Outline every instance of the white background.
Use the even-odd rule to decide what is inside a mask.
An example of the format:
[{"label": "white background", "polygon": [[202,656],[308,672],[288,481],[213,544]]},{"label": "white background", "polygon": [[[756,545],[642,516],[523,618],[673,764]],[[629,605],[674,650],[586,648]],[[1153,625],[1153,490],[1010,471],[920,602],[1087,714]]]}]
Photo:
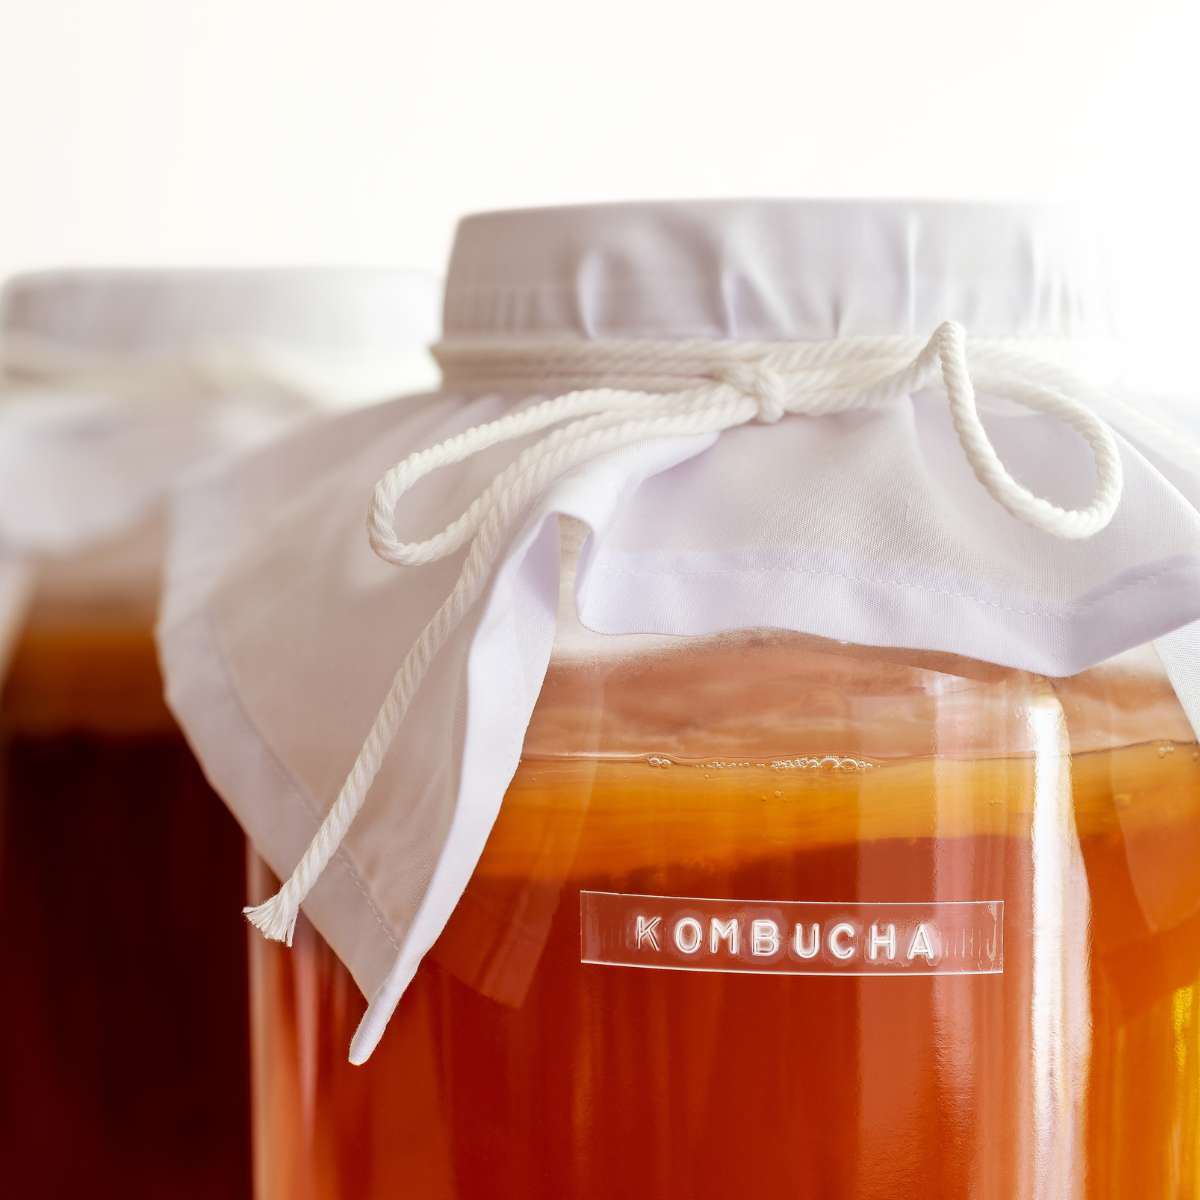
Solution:
[{"label": "white background", "polygon": [[68,264],[383,263],[441,267],[457,213],[478,208],[605,199],[727,195],[902,195],[1021,198],[1082,196],[1136,217],[1148,261],[1173,286],[1196,225],[1200,18],[1195,0],[1045,0],[780,3],[526,0],[391,2],[326,0],[0,0],[3,33],[0,57],[0,270]]}]

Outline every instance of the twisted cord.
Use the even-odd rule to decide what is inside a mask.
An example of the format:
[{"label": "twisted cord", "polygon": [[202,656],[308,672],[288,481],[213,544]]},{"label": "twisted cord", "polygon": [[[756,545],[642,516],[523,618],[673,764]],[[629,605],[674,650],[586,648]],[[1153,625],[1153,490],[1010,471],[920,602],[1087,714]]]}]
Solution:
[{"label": "twisted cord", "polygon": [[200,386],[218,397],[243,389],[252,390],[288,406],[318,408],[320,398],[300,368],[283,350],[265,345],[196,345],[163,352],[117,355],[85,350],[10,330],[0,333],[0,402],[11,388],[54,385],[91,390],[117,403],[151,399],[159,406],[181,388],[191,391]]},{"label": "twisted cord", "polygon": [[[958,438],[977,480],[1008,513],[1042,532],[1064,539],[1089,538],[1111,522],[1124,484],[1119,449],[1107,425],[1066,390],[1071,375],[1020,352],[1019,347],[989,345],[983,357],[989,391],[1062,421],[1083,437],[1091,449],[1096,469],[1096,493],[1084,509],[1065,509],[1019,485],[1000,460],[979,416],[962,327],[946,321],[925,344],[896,337],[790,344],[595,342],[437,349],[438,360],[459,378],[474,372],[482,379],[567,378],[609,384],[651,378],[657,387],[585,386],[479,426],[409,456],[386,473],[374,489],[367,520],[369,541],[379,557],[399,566],[433,563],[469,544],[459,578],[400,665],[372,727],[331,809],[292,874],[273,898],[244,912],[268,938],[291,943],[299,908],[342,843],[360,809],[428,668],[484,590],[520,517],[558,479],[574,468],[614,451],[656,439],[715,434],[755,421],[772,424],[790,415],[815,416],[893,404],[941,378]],[[495,446],[545,431],[485,488],[457,519],[429,538],[406,543],[396,532],[396,509],[403,498],[424,476]]]}]

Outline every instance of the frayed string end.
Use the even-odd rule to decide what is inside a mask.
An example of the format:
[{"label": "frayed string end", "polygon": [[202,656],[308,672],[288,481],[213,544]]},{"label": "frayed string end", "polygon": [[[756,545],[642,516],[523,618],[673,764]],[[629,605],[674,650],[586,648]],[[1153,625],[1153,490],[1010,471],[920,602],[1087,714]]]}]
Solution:
[{"label": "frayed string end", "polygon": [[290,948],[292,944],[295,925],[298,917],[298,910],[286,897],[283,890],[265,902],[256,906],[244,907],[243,912],[249,922],[263,934],[267,939],[284,943]]}]

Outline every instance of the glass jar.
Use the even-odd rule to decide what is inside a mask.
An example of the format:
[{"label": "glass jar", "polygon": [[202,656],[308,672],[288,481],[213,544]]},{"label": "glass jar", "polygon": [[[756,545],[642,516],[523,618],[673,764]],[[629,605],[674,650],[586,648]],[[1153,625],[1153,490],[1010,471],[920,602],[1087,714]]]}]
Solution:
[{"label": "glass jar", "polygon": [[[5,481],[0,561],[16,584],[11,591],[11,660],[0,653],[0,941],[5,956],[0,1001],[0,1164],[8,1194],[32,1198],[100,1195],[240,1198],[250,1189],[247,975],[244,926],[245,850],[239,827],[212,792],[165,703],[153,634],[165,547],[164,491],[177,475],[202,459],[259,438],[324,401],[362,399],[361,386],[401,388],[411,381],[412,351],[432,329],[434,288],[424,277],[384,272],[86,272],[21,276],[8,287],[1,326],[9,371],[0,400],[0,447],[29,489]],[[106,510],[92,537],[77,536],[99,506]],[[61,518],[70,537],[38,541]]]},{"label": "glass jar", "polygon": [[[1200,1185],[1200,872],[1200,748],[1150,646],[1069,678],[1053,679],[954,657],[865,648],[765,629],[700,639],[589,635],[563,610],[555,655],[512,783],[472,881],[369,1064],[352,1068],[344,1054],[362,1005],[352,979],[302,918],[293,949],[252,941],[255,1140],[259,1200],[390,1197],[707,1198],[820,1196],[845,1200],[920,1195],[928,1200],[1189,1198]],[[276,882],[252,861],[251,894],[263,899]]]},{"label": "glass jar", "polygon": [[[0,1157],[13,1194],[37,1196],[89,1195],[97,1179],[133,1195],[153,1195],[170,1179],[178,1196],[242,1195],[249,1175],[245,940],[236,915],[242,895],[242,841],[236,823],[216,800],[164,704],[152,633],[162,532],[150,526],[101,550],[43,570],[0,697],[0,934],[5,956],[4,986],[0,991]],[[62,1128],[71,1128],[71,1154],[62,1154]]]}]

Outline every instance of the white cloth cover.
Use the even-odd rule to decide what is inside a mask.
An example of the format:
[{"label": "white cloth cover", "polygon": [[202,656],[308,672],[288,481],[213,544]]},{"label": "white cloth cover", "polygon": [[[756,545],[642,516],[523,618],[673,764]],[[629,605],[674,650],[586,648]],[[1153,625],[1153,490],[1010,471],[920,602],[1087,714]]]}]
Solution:
[{"label": "white cloth cover", "polygon": [[[1013,520],[976,482],[951,429],[943,396],[930,391],[885,409],[742,426],[719,437],[670,438],[611,454],[562,478],[526,511],[485,594],[436,660],[348,839],[304,906],[371,1001],[350,1057],[367,1057],[422,957],[444,926],[472,872],[513,772],[554,641],[559,562],[557,514],[575,516],[592,530],[576,579],[580,620],[597,631],[691,635],[767,625],[865,644],[946,651],[1053,675],[1069,674],[1200,618],[1200,470],[1194,449],[1123,392],[1101,412],[1120,435],[1125,491],[1112,525],[1088,541],[1059,541]],[[1103,252],[1077,215],[1029,208],[895,203],[730,203],[631,205],[493,214],[461,223],[445,298],[446,346],[482,340],[676,338],[802,340],[897,334],[924,338],[949,317],[974,336],[1069,339],[1083,351],[1110,336]],[[364,514],[374,481],[403,456],[527,403],[538,382],[494,388],[483,379],[455,390],[361,410],[206,475],[179,495],[160,636],[170,700],[216,784],[274,870],[284,878],[301,856],[355,756],[402,657],[455,581],[462,557],[403,571],[374,558],[363,531]],[[1085,504],[1092,491],[1092,461],[1078,437],[1053,420],[981,399],[990,435],[1018,480],[1063,506]],[[457,516],[519,449],[499,447],[424,480],[399,509],[401,535],[425,538]]]},{"label": "white cloth cover", "polygon": [[[144,531],[148,541],[169,487],[194,465],[254,443],[332,405],[373,399],[418,387],[432,366],[423,349],[438,325],[438,284],[417,271],[306,270],[68,271],[19,275],[6,286],[0,305],[0,672],[46,564],[61,564]],[[153,563],[154,545],[141,557]]]}]

